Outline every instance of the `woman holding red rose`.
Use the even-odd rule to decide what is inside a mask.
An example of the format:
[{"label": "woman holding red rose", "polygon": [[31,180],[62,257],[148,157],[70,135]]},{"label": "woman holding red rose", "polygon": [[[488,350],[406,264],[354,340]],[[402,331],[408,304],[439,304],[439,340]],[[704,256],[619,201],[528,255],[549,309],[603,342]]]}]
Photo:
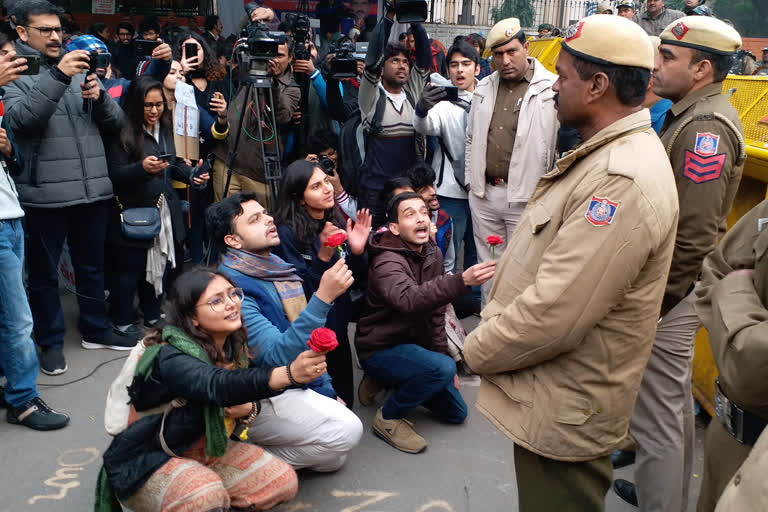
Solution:
[{"label": "woman holding red rose", "polygon": [[[353,316],[352,290],[363,289],[367,273],[366,247],[371,225],[371,217],[367,210],[359,210],[354,226],[352,220],[345,220],[335,203],[333,187],[329,175],[313,161],[299,160],[288,166],[282,177],[275,218],[281,243],[272,252],[296,267],[296,273],[302,278],[305,294],[308,299],[317,291],[322,274],[340,258],[344,257],[357,282],[343,295],[337,298],[327,317],[326,326],[335,332],[339,345],[337,349],[327,354],[328,372],[332,376],[334,389],[351,409],[354,399],[354,387],[351,350],[347,332],[348,324]],[[342,245],[336,245],[344,239]]]}]

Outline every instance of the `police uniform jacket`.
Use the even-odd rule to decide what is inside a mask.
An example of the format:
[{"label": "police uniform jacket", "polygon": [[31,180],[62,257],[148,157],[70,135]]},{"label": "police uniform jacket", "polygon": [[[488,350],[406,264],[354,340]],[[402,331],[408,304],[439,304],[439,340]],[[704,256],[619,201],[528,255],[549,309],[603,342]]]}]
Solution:
[{"label": "police uniform jacket", "polygon": [[731,480],[718,503],[715,512],[761,512],[768,509],[768,495],[766,491],[765,476],[768,472],[768,433],[763,433],[747,459]]},{"label": "police uniform jacket", "polygon": [[661,140],[665,147],[673,169],[680,202],[680,215],[673,259],[662,308],[663,316],[689,293],[698,277],[703,259],[713,251],[718,239],[725,231],[725,222],[739,185],[746,156],[742,127],[737,113],[721,90],[722,83],[714,83],[692,93],[671,106],[661,133]]},{"label": "police uniform jacket", "polygon": [[644,368],[650,353],[673,248],[678,212],[677,196],[670,166],[658,137],[652,129],[648,110],[642,110],[613,123],[567,154],[539,182],[502,257],[480,325],[466,339],[464,352],[467,364],[483,377],[476,406],[490,421],[516,443],[540,455],[556,460],[583,461],[606,455],[624,439]]},{"label": "police uniform jacket", "polygon": [[[704,260],[701,283],[696,290],[697,299],[695,303],[696,312],[708,331],[710,344],[719,375],[720,388],[728,399],[751,413],[768,421],[768,383],[765,379],[765,369],[768,365],[768,293],[768,200],[764,200],[738,221],[728,232],[716,249]],[[750,446],[739,443],[715,418],[707,430],[704,479],[699,500],[699,510],[713,510],[721,493],[736,470],[749,453]],[[740,269],[754,269],[754,276],[730,273]]]}]

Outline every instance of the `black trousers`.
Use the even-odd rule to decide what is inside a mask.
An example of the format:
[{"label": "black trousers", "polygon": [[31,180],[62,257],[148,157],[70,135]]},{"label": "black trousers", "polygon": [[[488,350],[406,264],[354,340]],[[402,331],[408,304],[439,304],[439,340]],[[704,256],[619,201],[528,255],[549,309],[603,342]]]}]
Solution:
[{"label": "black trousers", "polygon": [[26,218],[28,238],[27,253],[29,302],[34,321],[35,341],[42,347],[61,347],[66,329],[58,289],[59,272],[58,267],[65,239],[68,244],[75,278],[80,318],[79,327],[85,341],[102,342],[111,327],[107,317],[104,295],[104,252],[109,208],[107,200],[98,202],[59,208],[26,208]]},{"label": "black trousers", "polygon": [[114,283],[111,290],[112,296],[113,315],[116,325],[128,325],[134,322],[133,308],[134,298],[138,291],[140,307],[143,313],[145,322],[160,318],[161,310],[162,294],[156,298],[154,287],[146,281],[145,276],[146,261],[148,249],[122,246],[115,250],[115,268]]},{"label": "black trousers", "polygon": [[355,397],[352,355],[350,345],[350,341],[346,332],[342,333],[336,332],[337,338],[339,345],[336,349],[328,353],[326,357],[327,366],[327,370],[332,379],[333,387],[337,393],[347,405],[348,408],[352,409]]}]

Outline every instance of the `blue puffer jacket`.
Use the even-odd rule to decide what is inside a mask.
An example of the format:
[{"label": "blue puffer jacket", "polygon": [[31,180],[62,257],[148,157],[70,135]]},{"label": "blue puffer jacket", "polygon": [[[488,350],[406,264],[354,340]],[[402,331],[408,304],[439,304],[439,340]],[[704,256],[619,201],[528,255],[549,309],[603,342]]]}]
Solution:
[{"label": "blue puffer jacket", "polygon": [[[13,131],[24,161],[23,169],[16,182],[21,204],[27,207],[56,208],[99,201],[111,198],[114,193],[109,176],[102,135],[117,135],[123,123],[123,111],[103,89],[98,101],[94,101],[90,112],[84,112],[81,86],[85,74],[77,74],[68,84],[58,78],[65,76],[55,67],[55,62],[43,58],[40,74],[21,77],[5,87],[5,123]],[[17,54],[22,55],[41,55],[37,51],[17,41]]]}]

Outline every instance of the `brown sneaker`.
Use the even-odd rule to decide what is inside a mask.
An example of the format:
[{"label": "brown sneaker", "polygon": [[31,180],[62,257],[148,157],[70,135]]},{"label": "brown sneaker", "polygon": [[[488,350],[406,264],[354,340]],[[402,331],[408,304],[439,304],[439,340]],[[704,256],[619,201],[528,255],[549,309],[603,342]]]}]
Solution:
[{"label": "brown sneaker", "polygon": [[375,434],[397,449],[407,453],[420,453],[426,449],[426,442],[423,437],[416,433],[411,422],[405,419],[393,419],[389,420],[383,419],[381,407],[377,412],[372,426]]},{"label": "brown sneaker", "polygon": [[382,389],[373,379],[366,375],[364,375],[360,383],[358,390],[358,397],[359,401],[362,406],[369,406],[373,404],[375,400],[375,397]]}]

